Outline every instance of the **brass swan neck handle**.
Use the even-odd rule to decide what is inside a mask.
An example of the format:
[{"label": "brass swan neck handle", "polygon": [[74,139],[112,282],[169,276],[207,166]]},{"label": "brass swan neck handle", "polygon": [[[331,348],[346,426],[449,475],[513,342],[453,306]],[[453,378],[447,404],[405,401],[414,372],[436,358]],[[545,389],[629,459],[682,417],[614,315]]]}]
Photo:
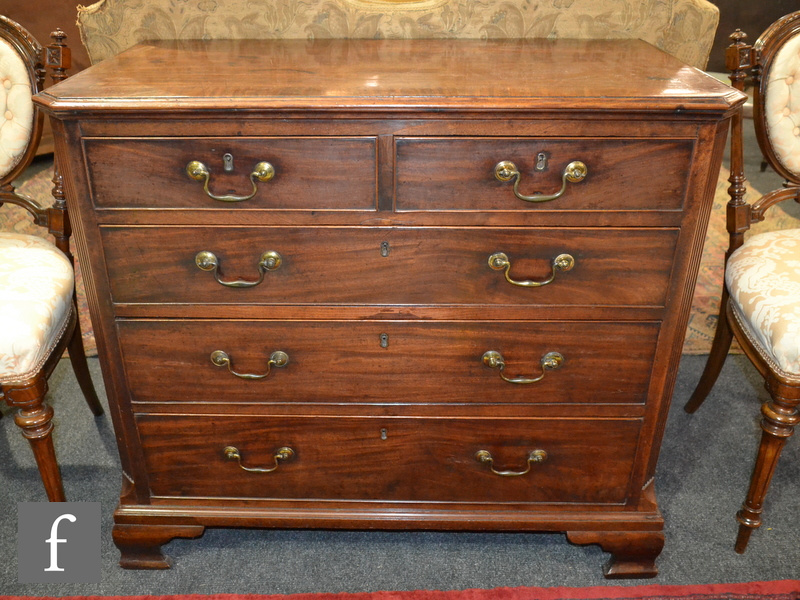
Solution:
[{"label": "brass swan neck handle", "polygon": [[508,377],[503,373],[506,365],[505,360],[501,353],[495,350],[491,350],[484,353],[482,357],[483,363],[488,367],[498,369],[500,377],[506,382],[514,384],[529,384],[539,382],[544,378],[547,371],[558,369],[564,362],[564,356],[558,352],[547,352],[541,359],[540,364],[543,372],[538,376],[533,378],[521,377],[516,377],[512,378]]},{"label": "brass swan neck handle", "polygon": [[227,367],[231,374],[242,379],[253,380],[258,380],[265,379],[270,374],[272,367],[283,368],[289,363],[289,355],[280,350],[272,352],[268,361],[266,373],[260,374],[239,373],[233,369],[231,358],[225,351],[220,350],[216,350],[210,354],[210,361],[218,367]]},{"label": "brass swan neck handle", "polygon": [[498,470],[493,466],[494,459],[489,451],[482,449],[476,453],[475,457],[477,461],[483,464],[487,464],[490,468],[491,472],[499,476],[508,477],[523,476],[530,472],[532,465],[536,463],[541,463],[545,461],[547,457],[546,451],[539,449],[530,451],[527,457],[527,468],[521,471],[503,470]]},{"label": "brass swan neck handle", "polygon": [[185,169],[187,174],[191,179],[203,182],[204,193],[214,200],[224,202],[240,202],[248,200],[254,197],[258,190],[258,182],[268,182],[275,176],[275,168],[268,162],[263,161],[257,163],[249,176],[252,186],[252,192],[244,196],[236,195],[217,195],[210,191],[209,187],[210,183],[210,171],[204,163],[196,160],[192,160],[187,164]]},{"label": "brass swan neck handle", "polygon": [[488,263],[493,270],[504,270],[505,279],[510,283],[517,286],[526,287],[540,287],[548,284],[554,281],[557,272],[566,272],[571,270],[575,264],[575,259],[569,254],[560,254],[553,259],[551,265],[551,275],[542,281],[524,280],[517,280],[512,278],[509,273],[511,266],[510,258],[503,252],[498,252],[489,256]]},{"label": "brass swan neck handle", "polygon": [[267,251],[262,254],[258,263],[259,277],[255,280],[223,280],[219,272],[219,259],[212,251],[201,251],[195,257],[195,263],[198,268],[204,271],[209,271],[213,272],[215,280],[220,284],[226,287],[235,288],[247,288],[254,287],[262,283],[267,271],[274,271],[280,267],[283,259],[279,253],[274,251]]},{"label": "brass swan neck handle", "polygon": [[564,169],[562,173],[562,185],[560,190],[553,194],[547,195],[541,194],[527,195],[523,195],[519,190],[521,175],[515,164],[510,161],[501,161],[495,167],[494,172],[496,179],[502,182],[506,182],[514,179],[513,192],[518,199],[528,202],[537,203],[551,201],[560,198],[565,192],[567,187],[567,183],[578,183],[584,180],[588,173],[588,169],[585,163],[576,160],[569,163]]},{"label": "brass swan neck handle", "polygon": [[242,462],[241,452],[234,446],[226,446],[223,450],[224,456],[229,460],[233,460],[237,461],[240,468],[246,471],[256,473],[271,473],[278,469],[280,460],[289,460],[295,456],[294,450],[288,446],[279,448],[273,456],[274,466],[270,467],[246,467]]}]

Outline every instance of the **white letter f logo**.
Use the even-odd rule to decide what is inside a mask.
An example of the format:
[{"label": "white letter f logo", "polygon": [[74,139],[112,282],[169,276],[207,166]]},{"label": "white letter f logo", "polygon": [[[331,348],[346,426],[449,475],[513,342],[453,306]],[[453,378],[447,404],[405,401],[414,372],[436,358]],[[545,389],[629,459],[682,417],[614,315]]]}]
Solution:
[{"label": "white letter f logo", "polygon": [[57,561],[58,555],[58,549],[57,544],[68,540],[58,538],[58,526],[61,520],[66,519],[73,523],[77,520],[75,516],[71,514],[64,514],[56,518],[52,525],[50,538],[46,540],[46,543],[50,544],[50,566],[43,571],[64,571],[64,569],[58,567]]}]

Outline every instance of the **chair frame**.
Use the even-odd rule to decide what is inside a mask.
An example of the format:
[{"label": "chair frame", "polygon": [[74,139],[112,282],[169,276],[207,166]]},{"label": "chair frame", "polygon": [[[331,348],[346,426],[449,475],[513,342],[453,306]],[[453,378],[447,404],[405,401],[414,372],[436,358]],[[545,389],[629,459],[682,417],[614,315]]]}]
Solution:
[{"label": "chair frame", "polygon": [[[739,526],[735,547],[737,553],[744,553],[753,530],[761,526],[764,500],[784,445],[800,421],[800,377],[792,377],[782,372],[761,354],[740,325],[732,309],[727,286],[723,282],[718,323],[707,363],[696,389],[684,409],[691,414],[698,409],[716,382],[734,338],[764,379],[770,399],[762,405],[761,439],[746,499],[737,514]],[[786,200],[800,201],[800,177],[786,170],[777,157],[769,141],[767,124],[763,106],[773,61],[786,41],[800,33],[800,10],[775,21],[752,46],[745,43],[746,35],[738,29],[730,37],[732,43],[726,50],[726,64],[733,87],[743,92],[747,75],[751,73],[754,86],[754,123],[757,140],[766,162],[785,180],[783,188],[768,192],[751,205],[744,201],[746,179],[743,168],[743,116],[741,108],[731,121],[731,170],[727,221],[730,243],[725,255],[726,268],[730,255],[743,244],[745,234],[753,224],[764,220],[766,211],[774,205]]]},{"label": "chair frame", "polygon": [[[9,406],[18,408],[14,419],[31,445],[49,501],[66,501],[52,439],[53,423],[53,409],[44,401],[48,388],[48,379],[66,349],[81,389],[94,416],[103,415],[103,410],[94,388],[89,371],[79,323],[76,296],[73,292],[68,324],[57,345],[39,372],[25,380],[0,384],[0,399],[4,399]],[[41,112],[35,108],[32,135],[25,153],[9,173],[0,179],[0,204],[9,203],[23,207],[32,215],[35,223],[48,229],[55,239],[55,244],[68,258],[74,267],[74,260],[69,247],[71,229],[63,186],[63,181],[58,169],[57,156],[54,156],[53,196],[55,201],[52,206],[44,207],[16,190],[12,182],[31,164],[41,138],[44,120]],[[27,30],[12,20],[0,15],[0,37],[14,47],[28,66],[33,95],[43,89],[46,72],[45,65],[50,68],[54,83],[65,79],[70,65],[70,50],[63,42],[66,36],[60,29],[52,33],[53,42],[44,49]]]}]

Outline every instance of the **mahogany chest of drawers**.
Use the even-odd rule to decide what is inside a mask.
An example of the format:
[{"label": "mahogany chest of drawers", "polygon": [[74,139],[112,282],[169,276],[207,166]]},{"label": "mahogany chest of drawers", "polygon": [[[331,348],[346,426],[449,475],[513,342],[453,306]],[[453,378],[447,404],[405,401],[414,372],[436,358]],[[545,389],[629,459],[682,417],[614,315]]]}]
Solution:
[{"label": "mahogany chest of drawers", "polygon": [[174,537],[197,537],[209,526],[537,531],[564,531],[575,544],[597,543],[610,554],[609,577],[651,577],[665,539],[653,479],[728,124],[741,95],[640,41],[291,41],[147,42],[80,73],[36,98],[52,120],[123,468],[123,485],[112,534],[127,568],[167,567],[160,547]]}]

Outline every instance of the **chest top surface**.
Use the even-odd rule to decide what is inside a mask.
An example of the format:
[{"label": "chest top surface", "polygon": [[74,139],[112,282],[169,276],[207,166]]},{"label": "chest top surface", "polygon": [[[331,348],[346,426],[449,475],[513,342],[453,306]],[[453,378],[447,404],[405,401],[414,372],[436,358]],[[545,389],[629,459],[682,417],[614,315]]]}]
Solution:
[{"label": "chest top surface", "polygon": [[579,109],[724,112],[743,100],[740,93],[644,42],[636,40],[523,40],[499,41],[477,40],[195,40],[146,42],[75,75],[39,96],[38,102],[55,114],[77,111],[108,111],[270,109],[315,109],[324,110],[416,108],[442,110],[476,109],[539,110]]}]

